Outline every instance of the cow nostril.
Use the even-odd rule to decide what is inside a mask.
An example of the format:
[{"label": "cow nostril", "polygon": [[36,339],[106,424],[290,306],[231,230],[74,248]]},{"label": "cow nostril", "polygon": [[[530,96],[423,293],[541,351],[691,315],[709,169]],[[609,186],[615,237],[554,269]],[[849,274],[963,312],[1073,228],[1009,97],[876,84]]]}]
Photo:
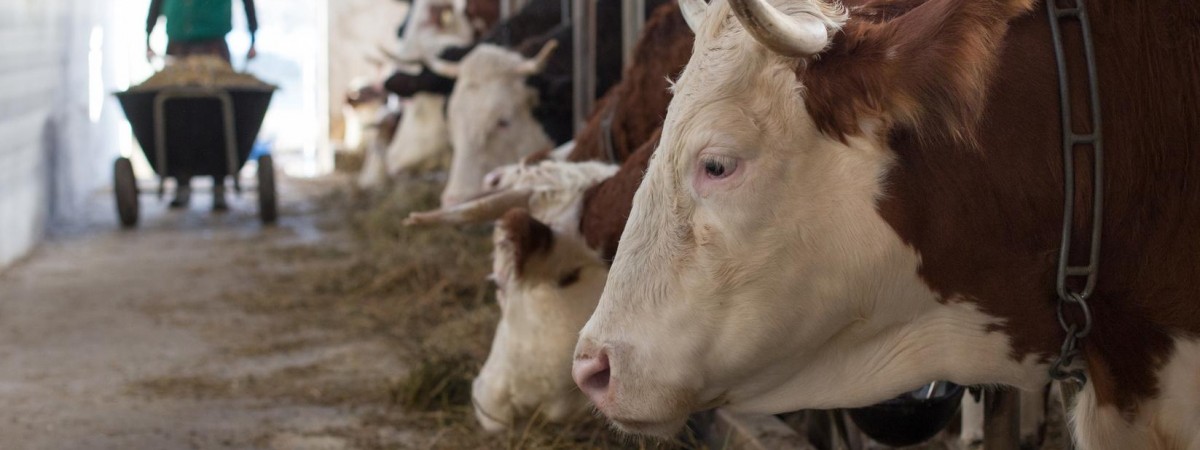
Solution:
[{"label": "cow nostril", "polygon": [[611,369],[607,352],[600,349],[595,355],[591,357],[584,355],[576,360],[573,369],[573,373],[576,383],[587,397],[599,406],[608,393],[611,376]]},{"label": "cow nostril", "polygon": [[587,389],[602,392],[607,391],[610,378],[610,369],[607,368],[590,376],[585,382],[588,386]]}]

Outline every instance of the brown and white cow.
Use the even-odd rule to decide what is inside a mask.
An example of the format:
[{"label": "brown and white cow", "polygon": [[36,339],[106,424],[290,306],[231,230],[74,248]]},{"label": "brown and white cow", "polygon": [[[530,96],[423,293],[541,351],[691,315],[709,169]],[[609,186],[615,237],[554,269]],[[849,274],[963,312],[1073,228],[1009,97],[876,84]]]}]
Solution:
[{"label": "brown and white cow", "polygon": [[478,198],[437,211],[414,214],[405,222],[409,225],[479,223],[500,218],[495,229],[492,279],[496,284],[501,316],[488,357],[472,386],[472,396],[477,418],[487,431],[501,431],[537,414],[550,421],[559,422],[577,417],[588,410],[586,397],[579,394],[570,377],[571,355],[580,329],[595,308],[607,274],[607,265],[594,250],[588,248],[578,230],[584,193],[592,186],[613,175],[617,166],[596,162],[572,163],[548,160],[529,165],[519,164],[505,167],[494,190]]},{"label": "brown and white cow", "polygon": [[[639,189],[599,306],[581,333],[574,368],[576,381],[601,411],[624,430],[667,436],[691,412],[716,406],[759,412],[866,406],[938,378],[965,384],[1007,384],[1027,390],[1040,389],[1065,334],[1055,320],[1054,281],[1062,215],[1063,170],[1056,71],[1044,5],[1034,0],[928,0],[891,19],[858,18],[837,5],[815,1],[717,0],[708,6],[691,61],[677,83],[659,148]],[[1200,142],[1200,5],[1167,0],[1125,1],[1089,1],[1105,125],[1107,190],[1099,281],[1092,303],[1094,331],[1082,342],[1088,381],[1073,408],[1074,429],[1081,448],[1194,448],[1200,444],[1200,309],[1189,282],[1200,277],[1200,214],[1193,205],[1200,200],[1200,166],[1191,152]],[[1075,235],[1082,249],[1091,225],[1081,211]],[[1084,74],[1082,57],[1070,56],[1071,73]]]},{"label": "brown and white cow", "polygon": [[[629,209],[629,204],[658,138],[655,130],[644,130],[645,124],[661,123],[670,97],[668,79],[678,74],[691,52],[692,33],[674,3],[660,7],[649,17],[634,54],[634,63],[626,70],[620,84],[606,96],[583,131],[576,138],[577,145],[566,162],[541,159],[504,167],[488,174],[484,187],[490,194],[454,207],[410,216],[409,224],[480,222],[497,217],[514,207],[522,208],[522,213],[511,213],[497,224],[493,277],[496,281],[503,314],[488,360],[474,384],[476,414],[486,429],[497,430],[526,418],[535,411],[554,412],[557,420],[574,416],[560,412],[586,410],[587,400],[573,385],[570,375],[571,357],[578,334],[600,298],[608,266]],[[615,104],[611,130],[611,152],[605,149],[602,120],[607,113],[607,104]],[[597,163],[613,158],[625,162],[614,175],[614,166]],[[531,196],[534,185],[555,195]]]}]

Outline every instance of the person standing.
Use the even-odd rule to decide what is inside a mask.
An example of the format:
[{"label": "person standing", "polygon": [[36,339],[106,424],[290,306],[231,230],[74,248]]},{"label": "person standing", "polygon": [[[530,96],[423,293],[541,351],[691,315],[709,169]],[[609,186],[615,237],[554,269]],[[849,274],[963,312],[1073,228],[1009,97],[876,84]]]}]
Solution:
[{"label": "person standing", "polygon": [[[167,55],[177,57],[197,55],[213,55],[230,63],[230,51],[225,38],[232,29],[232,0],[151,0],[146,27],[146,53],[148,60],[157,56],[150,44],[150,36],[161,17],[166,17],[166,33],[168,38]],[[241,0],[244,6],[251,42],[246,59],[256,58],[255,37],[258,24],[253,0]],[[177,176],[176,196],[171,203],[172,208],[186,207],[190,199],[190,174]],[[213,182],[214,210],[222,211],[228,209],[225,197],[224,177],[216,177]]]}]

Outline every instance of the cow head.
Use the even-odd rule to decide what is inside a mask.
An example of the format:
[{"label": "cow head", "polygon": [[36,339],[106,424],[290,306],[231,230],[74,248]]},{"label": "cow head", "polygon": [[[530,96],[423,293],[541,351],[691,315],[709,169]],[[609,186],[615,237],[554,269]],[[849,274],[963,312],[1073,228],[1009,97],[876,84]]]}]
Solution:
[{"label": "cow head", "polygon": [[774,413],[799,409],[866,406],[935,379],[964,383],[1017,379],[1012,366],[980,363],[968,368],[948,363],[945,356],[981,353],[1007,355],[1008,340],[988,329],[995,322],[968,303],[939,298],[918,277],[919,255],[901,240],[876,208],[886,193],[884,181],[897,158],[886,144],[889,133],[898,128],[919,129],[939,118],[938,126],[967,124],[978,110],[994,43],[1002,36],[1008,19],[1024,9],[1015,2],[929,0],[893,17],[852,22],[845,8],[820,1],[717,0],[706,6],[700,0],[681,0],[685,11],[703,10],[691,61],[675,85],[659,147],[638,190],[599,306],[581,333],[573,370],[576,382],[602,412],[624,430],[665,436],[674,432],[691,412],[721,406],[743,411]]},{"label": "cow head", "polygon": [[523,155],[554,146],[532,114],[537,103],[538,92],[526,85],[526,79],[542,71],[548,58],[558,44],[552,40],[532,60],[510,50],[491,45],[480,45],[457,64],[433,61],[432,68],[444,75],[457,78],[457,82],[449,100],[448,121],[453,151],[453,157],[446,187],[442,195],[442,204],[449,206],[479,193],[482,180],[487,172],[502,165],[517,162]]},{"label": "cow head", "polygon": [[579,331],[594,309],[602,290],[607,272],[606,265],[574,233],[560,233],[534,218],[525,209],[512,209],[498,222],[494,234],[495,243],[493,277],[496,284],[501,316],[488,358],[473,384],[472,395],[478,420],[488,431],[500,431],[536,413],[551,421],[562,421],[586,412],[587,400],[576,389],[569,374],[574,346]]},{"label": "cow head", "polygon": [[596,252],[587,247],[579,233],[583,199],[587,190],[616,173],[616,166],[594,162],[576,163],[545,160],[535,163],[523,163],[501,167],[487,176],[496,182],[489,193],[461,204],[431,212],[413,213],[405,223],[413,225],[480,223],[500,218],[494,233],[493,275],[502,314],[488,359],[473,386],[473,397],[478,419],[487,430],[497,431],[539,412],[552,421],[565,419],[584,409],[587,400],[577,392],[570,378],[571,356],[579,330],[592,312],[599,298],[607,272],[606,265]]}]

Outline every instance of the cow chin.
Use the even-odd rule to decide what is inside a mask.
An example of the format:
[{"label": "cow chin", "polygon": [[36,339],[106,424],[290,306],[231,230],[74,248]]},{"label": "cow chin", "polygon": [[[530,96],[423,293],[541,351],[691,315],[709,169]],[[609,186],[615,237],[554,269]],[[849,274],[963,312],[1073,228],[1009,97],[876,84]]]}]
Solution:
[{"label": "cow chin", "polygon": [[637,435],[648,436],[666,440],[676,437],[686,424],[687,416],[678,419],[662,422],[651,422],[631,420],[625,421],[615,418],[609,418],[611,424],[620,432]]},{"label": "cow chin", "polygon": [[[646,342],[665,342],[647,336],[611,335],[615,340],[605,339],[602,333],[591,333],[585,326],[577,353],[573,370],[576,382],[598,411],[610,420],[617,429],[623,432],[668,439],[681,429],[690,414],[713,403],[700,389],[704,371],[699,359],[691,356],[697,353],[692,345],[698,341],[687,338],[686,331],[671,334],[677,339],[668,340],[681,345],[671,347],[640,345]],[[601,366],[590,357],[601,355]]]}]

